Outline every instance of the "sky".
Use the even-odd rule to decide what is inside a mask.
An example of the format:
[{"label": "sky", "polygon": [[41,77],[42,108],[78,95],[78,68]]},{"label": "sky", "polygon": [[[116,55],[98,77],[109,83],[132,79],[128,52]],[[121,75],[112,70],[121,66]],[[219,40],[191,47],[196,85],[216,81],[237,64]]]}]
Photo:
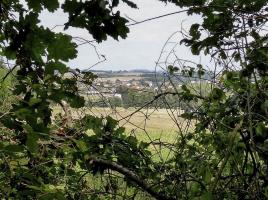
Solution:
[{"label": "sky", "polygon": [[[130,32],[127,38],[117,41],[111,38],[99,44],[95,44],[96,48],[90,45],[83,45],[78,47],[78,57],[70,62],[69,65],[74,68],[102,70],[122,70],[141,69],[154,70],[163,46],[169,37],[174,33],[181,30],[181,24],[186,30],[194,22],[200,20],[197,16],[189,17],[184,13],[165,17],[133,26],[130,26]],[[135,0],[139,8],[140,9],[132,9],[124,4],[120,5],[119,9],[122,16],[126,15],[132,19],[139,21],[149,18],[181,10],[180,8],[172,4],[166,4],[157,0]],[[48,12],[43,12],[40,18],[43,25],[50,28],[54,27],[56,25],[63,25],[67,20],[67,15],[61,11],[58,11],[52,14]],[[200,62],[200,57],[193,57],[188,49],[182,45],[176,48],[176,53],[180,58],[195,60],[196,62]],[[84,30],[71,28],[65,32],[75,37],[81,37],[87,40],[92,40],[92,38],[88,32]],[[171,40],[178,43],[182,38],[181,34],[177,33]],[[104,55],[107,60],[96,65],[95,64],[104,59],[102,56],[98,57],[96,49],[99,55]],[[61,32],[62,30],[62,26],[58,26],[53,30]],[[165,59],[165,55],[163,55],[161,59]]]}]

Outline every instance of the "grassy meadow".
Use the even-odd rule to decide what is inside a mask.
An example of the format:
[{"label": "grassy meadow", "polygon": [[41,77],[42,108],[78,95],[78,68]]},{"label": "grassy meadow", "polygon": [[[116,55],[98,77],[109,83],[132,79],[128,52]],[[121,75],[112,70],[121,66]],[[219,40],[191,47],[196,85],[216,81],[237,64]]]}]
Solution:
[{"label": "grassy meadow", "polygon": [[[188,130],[192,128],[188,123],[178,116],[183,113],[181,110],[177,110],[155,109],[151,108],[138,110],[135,108],[129,108],[127,109],[119,107],[117,108],[106,108],[94,107],[92,108],[85,108],[77,110],[71,110],[71,113],[74,119],[77,119],[84,116],[86,114],[90,114],[95,116],[102,117],[110,116],[119,121],[119,125],[125,127],[126,134],[135,136],[138,140],[151,143],[150,148],[156,160],[163,161],[171,157],[174,154],[170,148],[166,148],[166,146],[160,145],[161,143],[174,145],[176,142],[179,135],[187,133]],[[63,112],[61,107],[57,106],[53,108],[54,115]]]}]

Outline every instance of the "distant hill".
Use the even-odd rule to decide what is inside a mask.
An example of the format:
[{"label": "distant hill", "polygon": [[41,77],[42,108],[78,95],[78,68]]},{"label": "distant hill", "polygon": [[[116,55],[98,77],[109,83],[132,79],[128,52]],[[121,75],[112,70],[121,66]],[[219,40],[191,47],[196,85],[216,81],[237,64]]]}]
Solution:
[{"label": "distant hill", "polygon": [[131,70],[89,70],[90,72],[99,73],[127,73],[131,72],[140,73],[152,73],[156,72],[154,70],[140,69],[133,69]]},{"label": "distant hill", "polygon": [[[115,70],[117,71],[109,70],[89,70],[92,72],[96,74],[100,78],[123,79],[121,78],[128,79],[141,79],[154,82],[161,82],[165,80],[170,76],[167,72],[163,71],[156,71],[144,69],[135,69],[131,70]],[[170,77],[172,79],[173,83],[177,83],[179,84],[184,82],[193,81],[204,80],[211,81],[213,78],[213,73],[211,72],[204,72],[202,78],[199,78],[199,75],[195,72],[193,72],[192,77],[188,77],[187,73],[185,75],[181,73],[176,73]]]}]

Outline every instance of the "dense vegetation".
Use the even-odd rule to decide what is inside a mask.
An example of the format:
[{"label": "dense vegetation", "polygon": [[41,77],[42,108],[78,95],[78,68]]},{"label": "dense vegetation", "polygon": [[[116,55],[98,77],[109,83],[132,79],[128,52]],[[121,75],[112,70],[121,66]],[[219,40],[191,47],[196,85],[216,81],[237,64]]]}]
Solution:
[{"label": "dense vegetation", "polygon": [[[26,0],[24,5],[20,0],[2,0],[0,4],[0,44],[1,54],[5,59],[14,61],[14,65],[8,72],[4,69],[1,86],[1,107],[12,92],[13,98],[0,113],[1,132],[0,151],[0,199],[151,199],[268,199],[268,100],[267,33],[266,29],[268,7],[266,0],[195,0],[191,1],[177,0],[159,0],[166,3],[171,2],[184,9],[188,15],[199,14],[202,18],[202,22],[192,25],[187,36],[180,42],[191,48],[193,55],[206,54],[216,61],[211,68],[220,68],[222,72],[214,83],[211,92],[207,95],[200,95],[184,84],[181,91],[172,91],[179,99],[186,103],[198,102],[198,107],[183,114],[182,117],[194,123],[195,129],[183,132],[178,125],[178,143],[166,145],[173,150],[174,155],[171,159],[160,161],[154,160],[150,148],[151,144],[139,141],[134,137],[124,133],[124,128],[118,126],[118,122],[110,117],[102,118],[86,114],[82,119],[73,122],[71,127],[54,121],[52,117],[52,105],[62,104],[63,100],[73,108],[82,108],[85,104],[85,100],[79,93],[78,83],[91,85],[96,76],[91,72],[70,71],[66,63],[77,56],[77,45],[72,41],[72,37],[64,33],[57,33],[39,24],[39,17],[41,10],[55,11],[61,7],[69,17],[64,29],[71,27],[86,29],[97,42],[102,42],[109,36],[115,39],[126,38],[129,31],[126,20],[115,8],[122,2],[133,8],[137,7],[131,0],[96,0],[88,1],[66,0],[60,4],[58,0]],[[179,71],[187,71],[187,66],[178,67],[169,65],[168,69],[170,76]],[[201,77],[204,70],[203,66],[198,64],[195,69]],[[166,97],[166,93],[159,93],[153,98]],[[187,74],[191,76],[194,69],[190,69]],[[95,133],[89,135],[89,129]]]},{"label": "dense vegetation", "polygon": [[[114,108],[118,107],[131,108],[131,107],[138,108],[142,107],[147,108],[178,108],[182,110],[187,110],[192,109],[199,106],[199,102],[189,102],[181,99],[177,94],[183,90],[180,87],[176,88],[176,92],[174,92],[174,88],[166,90],[158,95],[159,91],[155,91],[153,88],[137,89],[129,87],[124,86],[120,86],[115,89],[121,95],[121,99],[120,97],[113,96],[105,98],[102,98],[97,95],[93,98],[90,98],[86,101],[85,106],[90,107],[109,107]],[[209,87],[202,95],[207,96],[209,92]],[[199,87],[200,84],[195,84],[194,83],[195,87],[191,86],[191,88]],[[207,83],[203,83],[204,86]],[[192,89],[194,94],[195,91]]]}]

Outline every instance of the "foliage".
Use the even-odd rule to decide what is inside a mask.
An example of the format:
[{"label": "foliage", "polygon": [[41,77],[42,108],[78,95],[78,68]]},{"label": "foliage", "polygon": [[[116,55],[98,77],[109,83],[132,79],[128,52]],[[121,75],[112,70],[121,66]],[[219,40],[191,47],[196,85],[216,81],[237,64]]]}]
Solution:
[{"label": "foliage", "polygon": [[[74,171],[74,167],[64,168],[72,164],[71,152],[66,158],[64,152],[70,150],[69,141],[56,135],[52,121],[51,105],[65,101],[73,108],[79,108],[85,105],[84,98],[78,94],[78,82],[90,85],[96,76],[89,72],[71,71],[65,63],[77,56],[77,46],[69,35],[62,33],[57,33],[40,25],[39,14],[46,9],[51,13],[60,8],[59,0],[48,1],[44,0],[26,0],[26,5],[18,0],[0,2],[0,43],[1,55],[10,60],[15,60],[15,65],[10,71],[16,71],[16,82],[12,91],[14,95],[20,97],[12,106],[8,113],[0,113],[1,124],[10,130],[6,134],[0,144],[1,152],[1,181],[0,194],[1,198],[30,199],[42,199],[59,198],[65,198],[68,187],[74,187],[73,178],[78,172]],[[116,39],[120,37],[125,38],[128,31],[126,24],[127,20],[121,17],[119,12],[114,13],[113,9],[119,4],[115,2],[110,6],[109,1],[99,0],[80,2],[71,0],[66,0],[60,7],[69,15],[69,19],[64,28],[73,27],[85,28],[99,42],[106,39],[108,35]],[[130,1],[122,1],[133,7],[136,6]],[[67,178],[60,178],[65,174]]]},{"label": "foliage", "polygon": [[12,102],[13,102],[15,97],[13,96],[10,90],[14,84],[15,80],[15,78],[10,75],[5,78],[5,77],[8,72],[8,70],[3,63],[0,69],[0,80],[3,80],[1,81],[0,90],[0,106],[2,111],[8,111],[10,107]]},{"label": "foliage", "polygon": [[[190,47],[193,54],[198,55],[202,53],[209,55],[216,60],[222,72],[209,96],[203,99],[201,107],[189,113],[183,114],[186,118],[197,121],[196,127],[182,143],[187,143],[188,138],[195,142],[186,148],[182,148],[181,153],[177,154],[178,163],[185,166],[196,175],[202,176],[204,171],[203,181],[204,185],[199,183],[194,195],[207,196],[212,196],[217,199],[267,199],[267,185],[268,177],[267,170],[268,150],[266,145],[267,141],[267,113],[265,109],[267,94],[267,57],[265,52],[267,35],[266,31],[259,31],[267,24],[267,1],[215,1],[171,1],[182,7],[188,7],[188,15],[197,14],[202,15],[202,22],[198,24],[193,24],[189,31],[189,36],[180,42]],[[193,95],[186,85],[185,92],[191,101]],[[200,158],[194,163],[193,157]],[[192,165],[187,159],[191,158]]]},{"label": "foliage", "polygon": [[[96,76],[89,72],[71,71],[65,63],[77,56],[77,46],[69,35],[55,32],[40,25],[39,16],[40,12],[46,9],[51,13],[60,8],[59,0],[26,0],[27,5],[22,4],[20,0],[5,0],[0,2],[0,43],[1,55],[15,62],[16,79],[12,93],[20,98],[12,104],[8,113],[0,113],[0,122],[8,131],[4,132],[0,144],[0,185],[0,198],[5,199],[55,199],[120,198],[135,198],[138,189],[157,199],[264,199],[268,197],[268,148],[267,119],[268,115],[267,80],[267,36],[263,28],[267,21],[267,2],[263,0],[244,0],[230,1],[214,0],[210,1],[202,0],[191,1],[177,0],[160,0],[164,2],[171,2],[181,7],[187,7],[188,15],[201,14],[203,21],[199,24],[193,24],[189,31],[189,36],[180,42],[190,47],[193,54],[197,55],[202,52],[216,59],[224,70],[217,84],[213,86],[209,94],[201,95],[194,93],[188,85],[183,85],[182,90],[176,93],[183,102],[198,102],[198,107],[183,114],[184,119],[195,120],[195,129],[179,135],[177,143],[173,149],[175,156],[171,159],[161,162],[154,161],[149,148],[151,144],[138,141],[135,137],[124,134],[124,129],[118,126],[118,122],[110,117],[102,118],[86,115],[69,127],[63,127],[63,132],[58,130],[52,120],[51,104],[66,102],[73,108],[82,108],[86,101],[79,94],[79,82],[90,85]],[[115,39],[126,38],[128,31],[127,20],[121,16],[119,11],[113,12],[121,1],[117,0],[97,0],[87,1],[65,0],[60,7],[70,16],[65,24],[65,29],[73,27],[86,29],[99,43],[109,36]],[[105,177],[107,181],[99,191],[92,191],[88,174]],[[129,6],[135,8],[136,4],[127,0],[121,0]],[[172,75],[180,69],[170,66],[169,70]],[[126,192],[120,188],[122,181],[127,187]],[[201,67],[197,66],[199,76],[203,75]],[[190,77],[193,73],[192,69],[187,72]],[[162,94],[157,94],[154,98],[160,98]]]}]

